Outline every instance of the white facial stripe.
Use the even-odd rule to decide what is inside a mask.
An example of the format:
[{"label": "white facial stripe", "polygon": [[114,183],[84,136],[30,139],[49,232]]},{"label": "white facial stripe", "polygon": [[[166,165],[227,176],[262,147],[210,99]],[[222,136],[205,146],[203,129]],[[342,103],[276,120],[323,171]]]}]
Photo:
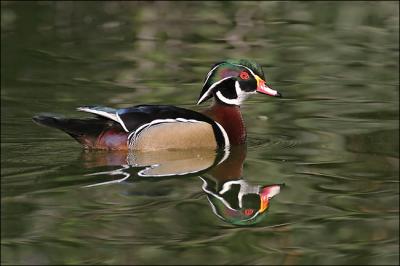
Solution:
[{"label": "white facial stripe", "polygon": [[219,192],[220,194],[224,194],[225,193],[230,189],[233,184],[237,184],[241,185],[245,183],[245,181],[243,180],[235,180],[233,181],[229,181],[223,184],[222,188]]},{"label": "white facial stripe", "polygon": [[[204,87],[211,75],[214,71],[215,70],[223,63],[221,63],[217,65],[211,69],[208,73],[204,83],[203,86]],[[201,103],[204,99],[204,98],[208,96],[211,90],[210,89],[212,88],[209,88],[203,95],[199,100],[197,103],[197,104]]]},{"label": "white facial stripe", "polygon": [[227,104],[234,105],[240,105],[240,101],[239,103],[238,99],[229,99],[223,96],[221,92],[222,91],[217,91],[216,95],[218,98],[218,99]]},{"label": "white facial stripe", "polygon": [[204,191],[209,195],[211,195],[220,200],[227,208],[231,210],[236,211],[225,199],[217,194],[207,189],[207,183],[201,176],[200,178],[202,179],[203,183],[202,187],[203,191]]},{"label": "white facial stripe", "polygon": [[260,188],[260,186],[255,186],[249,185],[246,181],[242,180],[237,180],[233,181],[229,181],[225,183],[224,184],[222,188],[219,192],[219,194],[223,194],[230,190],[232,186],[232,185],[237,184],[240,186],[238,196],[239,207],[242,208],[243,206],[243,196],[249,194],[259,194]]},{"label": "white facial stripe", "polygon": [[235,84],[235,90],[238,96],[242,94],[242,90],[238,81],[236,81]]},{"label": "white facial stripe", "polygon": [[238,66],[245,68],[252,74],[255,79],[257,79],[258,75],[257,75],[249,68],[243,65],[236,64],[232,64]]},{"label": "white facial stripe", "polygon": [[214,87],[223,82],[223,81],[228,79],[232,77],[227,77],[225,78],[220,80],[212,84],[209,88],[203,95],[199,100],[197,103],[198,104],[202,102],[211,92]]},{"label": "white facial stripe", "polygon": [[241,89],[239,81],[236,81],[235,84],[235,89],[238,96],[237,100],[238,100],[240,104],[252,93],[250,92],[246,92]]},{"label": "white facial stripe", "polygon": [[[239,98],[242,93],[238,93],[237,86],[241,87],[235,83],[235,88],[238,96],[239,102],[240,103],[233,103],[233,101],[237,102],[237,101],[229,99],[225,97],[220,93],[219,92],[220,97],[219,97],[221,101],[231,104],[240,105],[240,104],[247,96]],[[231,76],[220,80],[212,84],[208,90],[202,96],[196,104],[200,104],[211,92],[214,87],[219,84],[223,81],[227,79],[233,77]],[[221,64],[225,63],[226,62],[222,62],[211,69],[208,73],[205,81],[203,85],[203,88],[212,74]],[[260,77],[254,73],[251,69],[243,65],[230,63],[230,64],[247,69],[253,76],[255,80],[260,79]],[[217,94],[218,96],[218,91]]]},{"label": "white facial stripe", "polygon": [[227,104],[236,105],[240,105],[249,95],[253,93],[254,92],[246,92],[241,89],[240,84],[237,80],[235,83],[235,90],[237,94],[237,98],[236,99],[232,99],[226,98],[219,90],[216,94],[217,97],[223,102]]},{"label": "white facial stripe", "polygon": [[209,197],[207,197],[207,199],[210,204],[212,208],[213,213],[222,220],[225,221],[225,217],[224,219],[221,215],[219,215],[216,208],[212,202],[211,201]]},{"label": "white facial stripe", "polygon": [[213,71],[221,65],[223,63],[221,63],[217,65],[210,70],[207,75],[205,82],[204,81],[203,88],[204,86],[207,82]]}]

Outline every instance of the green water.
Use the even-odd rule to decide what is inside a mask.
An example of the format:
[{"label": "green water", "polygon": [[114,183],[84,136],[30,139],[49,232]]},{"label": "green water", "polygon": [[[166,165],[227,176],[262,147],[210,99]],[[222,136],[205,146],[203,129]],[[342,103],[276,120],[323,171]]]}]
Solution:
[{"label": "green water", "polygon": [[[354,264],[399,264],[399,2],[70,2],[9,2],[1,1],[1,264]],[[63,132],[38,126],[30,121],[33,115],[44,112],[75,116],[86,116],[75,111],[76,107],[96,104],[122,108],[143,103],[172,104],[194,109],[205,76],[212,64],[226,58],[250,58],[262,65],[269,84],[285,96],[281,99],[253,95],[242,107],[248,133],[247,147],[230,154],[224,163],[216,166],[217,154],[205,154],[205,164],[200,167],[194,155],[168,162],[164,174],[183,172],[186,165],[193,166],[193,174],[166,177],[143,177],[138,174],[145,166],[135,167],[130,154],[113,154],[98,152],[84,152],[79,145]],[[253,188],[283,184],[279,193],[270,200],[268,208],[250,224],[240,224],[232,212],[218,212],[220,201],[206,192],[205,181],[214,189],[228,180],[243,181],[243,187]],[[159,159],[149,156],[146,162]]]}]

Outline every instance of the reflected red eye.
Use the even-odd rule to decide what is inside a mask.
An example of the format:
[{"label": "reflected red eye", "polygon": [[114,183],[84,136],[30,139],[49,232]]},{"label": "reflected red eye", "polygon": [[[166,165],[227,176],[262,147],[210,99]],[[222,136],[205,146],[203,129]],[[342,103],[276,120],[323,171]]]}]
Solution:
[{"label": "reflected red eye", "polygon": [[245,209],[244,214],[247,216],[249,216],[253,214],[254,210],[252,209]]},{"label": "reflected red eye", "polygon": [[246,71],[242,71],[240,74],[240,78],[243,80],[248,80],[249,79],[249,75]]}]

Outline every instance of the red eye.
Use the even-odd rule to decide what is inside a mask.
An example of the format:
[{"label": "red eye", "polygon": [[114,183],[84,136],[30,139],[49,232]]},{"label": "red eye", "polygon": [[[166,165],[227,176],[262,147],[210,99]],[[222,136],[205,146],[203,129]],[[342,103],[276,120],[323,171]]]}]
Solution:
[{"label": "red eye", "polygon": [[245,209],[244,212],[245,215],[248,216],[252,215],[254,211],[253,209]]},{"label": "red eye", "polygon": [[248,80],[249,79],[249,75],[246,71],[242,71],[240,74],[240,78],[243,80]]}]

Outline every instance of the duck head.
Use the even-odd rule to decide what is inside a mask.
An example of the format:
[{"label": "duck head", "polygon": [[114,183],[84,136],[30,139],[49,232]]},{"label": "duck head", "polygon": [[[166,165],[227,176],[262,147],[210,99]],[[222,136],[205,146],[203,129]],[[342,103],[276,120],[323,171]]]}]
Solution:
[{"label": "duck head", "polygon": [[278,184],[265,186],[253,185],[242,179],[238,180],[231,180],[220,184],[212,179],[205,177],[199,177],[202,179],[203,183],[202,189],[207,195],[208,200],[212,207],[214,214],[224,221],[236,225],[249,225],[258,223],[264,218],[271,199],[279,193],[282,185]]},{"label": "duck head", "polygon": [[213,97],[214,97],[219,101],[225,104],[232,105],[240,105],[248,96],[257,92],[271,96],[281,97],[281,94],[277,91],[272,89],[266,85],[266,79],[261,66],[254,62],[243,59],[241,60],[228,60],[215,64],[207,74],[197,105]]}]

